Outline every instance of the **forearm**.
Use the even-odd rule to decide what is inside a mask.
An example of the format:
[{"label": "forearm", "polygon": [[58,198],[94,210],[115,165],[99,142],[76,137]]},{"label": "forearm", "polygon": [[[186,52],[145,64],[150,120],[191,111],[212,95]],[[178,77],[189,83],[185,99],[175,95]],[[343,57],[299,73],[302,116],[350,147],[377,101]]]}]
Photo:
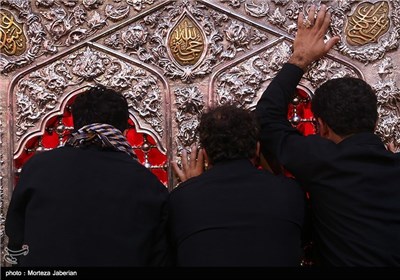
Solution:
[{"label": "forearm", "polygon": [[15,198],[10,204],[10,206],[8,210],[6,219],[5,224],[5,232],[9,239],[8,242],[8,248],[14,251],[21,250],[22,246],[24,243],[24,234],[25,214],[24,216],[25,209],[24,205],[18,205],[17,201],[14,204]]},{"label": "forearm", "polygon": [[286,63],[274,79],[273,79],[268,87],[263,94],[257,105],[256,113],[262,128],[274,122],[282,123],[291,126],[287,119],[288,106],[293,95],[294,95],[297,86],[303,74],[303,70],[295,65],[288,63]]},{"label": "forearm", "polygon": [[303,74],[302,69],[292,64],[286,63],[273,80],[263,94],[257,105],[256,112],[261,129],[260,134],[260,138],[263,154],[272,154],[283,164],[280,152],[283,141],[288,134],[298,134],[297,130],[291,125],[287,118],[288,106],[296,90],[296,88]]},{"label": "forearm", "polygon": [[[307,171],[313,170],[314,167],[309,167],[311,163],[319,162],[311,159],[316,156],[318,159],[328,143],[317,136],[304,137],[299,131],[291,125],[287,118],[288,107],[292,97],[296,93],[296,88],[304,73],[312,62],[321,58],[337,43],[340,38],[335,36],[325,42],[325,35],[328,29],[330,22],[330,14],[326,10],[326,6],[322,5],[315,19],[316,8],[315,5],[311,5],[307,18],[301,13],[299,13],[298,28],[293,45],[294,50],[288,62],[282,68],[263,94],[257,105],[256,112],[261,129],[261,139],[262,149],[275,155],[279,162],[298,179],[302,177],[306,179],[309,177]],[[308,24],[302,24],[307,20]],[[306,170],[302,167],[308,166]]]}]

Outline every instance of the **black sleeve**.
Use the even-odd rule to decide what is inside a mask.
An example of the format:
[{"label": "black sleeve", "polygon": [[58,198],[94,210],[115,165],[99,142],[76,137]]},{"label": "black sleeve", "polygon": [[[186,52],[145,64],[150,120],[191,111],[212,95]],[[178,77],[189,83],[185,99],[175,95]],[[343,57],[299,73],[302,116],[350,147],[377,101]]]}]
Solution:
[{"label": "black sleeve", "polygon": [[[271,82],[263,94],[256,107],[256,113],[261,129],[261,146],[277,158],[282,165],[298,179],[309,177],[309,172],[313,170],[313,166],[319,160],[315,160],[315,156],[319,156],[316,151],[323,150],[323,147],[317,148],[321,143],[327,141],[318,136],[304,136],[295,128],[291,124],[287,119],[288,107],[291,99],[296,91],[296,88],[302,77],[303,73],[302,69],[292,64],[286,63],[277,75]],[[304,169],[305,165],[308,168]]]},{"label": "black sleeve", "polygon": [[13,193],[12,197],[7,213],[5,224],[5,230],[8,237],[8,248],[12,250],[21,250],[24,240],[24,229],[25,217],[24,213],[25,213],[26,204],[24,194],[20,192],[19,186]]},{"label": "black sleeve", "polygon": [[[29,181],[26,174],[29,173],[29,168],[28,163],[24,168],[20,176],[19,181],[12,194],[11,200],[8,208],[5,223],[5,232],[8,238],[7,252],[20,252],[24,243],[24,234],[25,216],[26,208],[30,198]],[[19,262],[20,254],[16,254],[17,262]],[[13,257],[9,256],[10,258],[14,259]]]},{"label": "black sleeve", "polygon": [[277,156],[280,161],[279,150],[285,136],[289,134],[300,134],[290,123],[287,118],[288,108],[290,101],[303,74],[302,70],[296,66],[286,63],[277,75],[271,82],[263,94],[257,105],[256,110],[257,117],[261,128],[261,139],[263,146]]}]

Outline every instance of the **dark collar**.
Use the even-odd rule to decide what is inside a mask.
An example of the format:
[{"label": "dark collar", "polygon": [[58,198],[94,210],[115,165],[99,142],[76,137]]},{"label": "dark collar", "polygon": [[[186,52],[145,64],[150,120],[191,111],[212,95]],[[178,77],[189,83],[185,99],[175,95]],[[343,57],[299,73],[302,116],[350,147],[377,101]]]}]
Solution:
[{"label": "dark collar", "polygon": [[383,146],[383,144],[381,140],[378,136],[373,133],[369,132],[362,132],[350,136],[341,141],[338,145],[351,145],[355,144],[360,145],[358,144],[371,145],[379,145]]},{"label": "dark collar", "polygon": [[228,170],[232,168],[232,167],[239,168],[243,167],[244,168],[252,167],[255,168],[251,161],[248,159],[235,159],[233,160],[221,161],[214,164],[213,165],[209,170],[211,171],[213,168],[220,169],[218,170],[224,169]]}]

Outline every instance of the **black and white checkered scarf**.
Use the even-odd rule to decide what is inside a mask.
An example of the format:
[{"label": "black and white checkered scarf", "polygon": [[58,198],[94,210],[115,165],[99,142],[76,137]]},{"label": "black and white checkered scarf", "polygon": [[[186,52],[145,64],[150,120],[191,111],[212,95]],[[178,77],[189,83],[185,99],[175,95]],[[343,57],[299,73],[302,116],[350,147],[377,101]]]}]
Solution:
[{"label": "black and white checkered scarf", "polygon": [[77,131],[71,134],[71,136],[66,143],[66,145],[74,147],[83,147],[88,146],[94,144],[99,146],[103,148],[110,148],[116,151],[121,151],[128,154],[135,159],[137,159],[137,157],[133,150],[131,146],[121,132],[121,131],[112,126],[108,124],[95,123],[84,126]]}]

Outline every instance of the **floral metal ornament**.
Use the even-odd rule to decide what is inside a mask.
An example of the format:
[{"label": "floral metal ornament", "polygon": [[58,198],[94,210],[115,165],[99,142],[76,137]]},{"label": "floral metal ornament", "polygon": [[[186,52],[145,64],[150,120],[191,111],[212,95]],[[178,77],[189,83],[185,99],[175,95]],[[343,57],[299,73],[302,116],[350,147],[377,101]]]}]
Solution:
[{"label": "floral metal ornament", "polygon": [[72,53],[63,59],[58,60],[41,69],[32,72],[20,79],[15,89],[15,136],[16,154],[21,153],[22,148],[31,136],[41,132],[41,120],[46,119],[62,107],[61,102],[72,87],[82,86],[86,83],[95,83],[110,87],[122,92],[127,99],[130,109],[136,111],[135,116],[143,121],[142,126],[156,136],[158,143],[162,143],[164,124],[161,107],[162,99],[160,86],[157,78],[145,70],[129,64],[88,46]]},{"label": "floral metal ornament", "polygon": [[189,147],[193,144],[197,142],[198,138],[197,132],[197,128],[199,124],[199,117],[203,110],[205,105],[203,98],[203,95],[198,88],[194,86],[178,88],[174,91],[176,100],[175,102],[177,106],[177,110],[175,114],[176,122],[179,128],[177,134],[176,143],[177,141],[178,150],[182,150],[184,146],[185,147]]}]

